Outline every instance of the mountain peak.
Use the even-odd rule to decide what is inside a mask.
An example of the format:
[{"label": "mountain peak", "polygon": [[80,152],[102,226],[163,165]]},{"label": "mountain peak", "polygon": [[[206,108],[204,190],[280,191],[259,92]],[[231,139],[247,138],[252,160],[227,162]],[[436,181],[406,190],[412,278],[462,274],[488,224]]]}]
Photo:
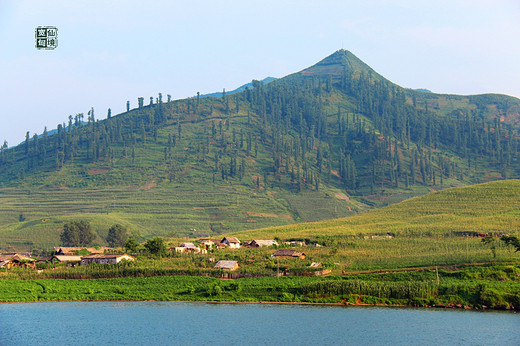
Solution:
[{"label": "mountain peak", "polygon": [[355,75],[363,73],[370,74],[378,79],[385,79],[351,52],[344,49],[340,49],[312,66],[299,72],[302,76],[329,75],[338,76],[342,75],[344,70],[350,70]]}]

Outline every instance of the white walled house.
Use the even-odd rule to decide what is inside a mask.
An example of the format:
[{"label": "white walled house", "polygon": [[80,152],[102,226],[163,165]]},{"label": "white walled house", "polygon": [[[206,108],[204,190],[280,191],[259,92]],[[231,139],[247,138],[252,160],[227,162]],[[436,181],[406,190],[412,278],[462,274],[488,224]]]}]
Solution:
[{"label": "white walled house", "polygon": [[222,239],[220,243],[229,246],[229,248],[240,248],[240,241],[235,237],[226,237]]},{"label": "white walled house", "polygon": [[81,265],[87,265],[92,263],[105,264],[117,264],[123,260],[132,261],[136,259],[134,257],[126,254],[90,254],[92,255],[83,256],[81,259]]}]

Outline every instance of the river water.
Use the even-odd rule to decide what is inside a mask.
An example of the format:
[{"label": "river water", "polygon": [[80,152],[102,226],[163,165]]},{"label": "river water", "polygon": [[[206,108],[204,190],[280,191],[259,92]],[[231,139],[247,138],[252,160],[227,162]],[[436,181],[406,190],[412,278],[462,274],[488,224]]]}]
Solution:
[{"label": "river water", "polygon": [[47,303],[26,303],[0,304],[0,346],[19,345],[177,345],[183,344],[194,345],[210,344],[215,345],[265,345],[269,344],[290,345],[495,345],[520,345],[520,314],[509,312],[469,311],[461,310],[361,307],[262,304],[227,304],[160,302],[51,302]]}]

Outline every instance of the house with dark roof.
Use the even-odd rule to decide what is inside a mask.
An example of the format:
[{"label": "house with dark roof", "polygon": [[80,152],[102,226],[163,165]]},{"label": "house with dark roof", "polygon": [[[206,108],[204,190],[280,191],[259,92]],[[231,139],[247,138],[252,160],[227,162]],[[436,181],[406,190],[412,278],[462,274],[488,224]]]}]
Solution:
[{"label": "house with dark roof", "polygon": [[280,249],[271,255],[271,257],[276,258],[280,257],[291,258],[297,258],[302,259],[302,260],[306,258],[306,255],[302,252],[294,250],[282,249]]}]

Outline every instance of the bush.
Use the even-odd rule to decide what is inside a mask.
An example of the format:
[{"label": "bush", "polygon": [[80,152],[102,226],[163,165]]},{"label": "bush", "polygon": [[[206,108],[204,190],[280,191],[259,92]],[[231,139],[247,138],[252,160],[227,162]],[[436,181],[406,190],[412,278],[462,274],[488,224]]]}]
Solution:
[{"label": "bush", "polygon": [[510,304],[506,300],[502,294],[495,290],[491,289],[486,289],[480,293],[480,304],[489,308],[496,309],[508,309]]},{"label": "bush", "polygon": [[218,296],[222,295],[223,291],[221,287],[219,285],[215,284],[215,285],[209,287],[208,292],[207,290],[207,295],[210,296]]}]

